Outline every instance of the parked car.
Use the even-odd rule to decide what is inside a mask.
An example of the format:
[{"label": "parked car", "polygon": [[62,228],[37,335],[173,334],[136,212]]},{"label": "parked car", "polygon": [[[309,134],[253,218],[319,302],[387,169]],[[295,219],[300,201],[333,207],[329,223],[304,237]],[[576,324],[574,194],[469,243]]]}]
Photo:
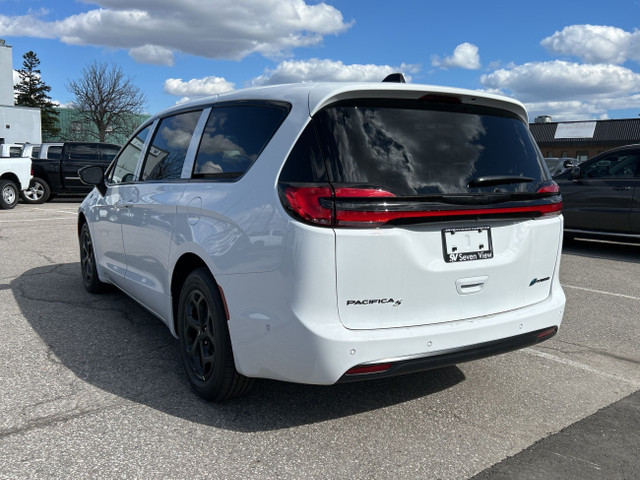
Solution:
[{"label": "parked car", "polygon": [[29,184],[31,177],[31,159],[28,157],[6,157],[0,158],[0,209],[12,209],[17,205],[21,189]]},{"label": "parked car", "polygon": [[105,174],[101,166],[83,168],[81,180],[97,186],[80,205],[78,223],[82,277],[88,292],[98,292],[111,283],[159,317],[179,340],[185,373],[194,390],[207,399],[224,400],[248,391],[254,377],[323,385],[384,377],[450,365],[531,345],[552,338],[561,323],[566,298],[558,281],[562,232],[561,197],[530,134],[526,109],[516,101],[480,92],[411,84],[307,84],[240,90],[171,108],[146,121],[123,148]]},{"label": "parked car", "polygon": [[45,143],[41,144],[39,154],[36,158],[41,159],[55,160],[59,160],[62,156],[62,152],[64,143],[57,143]]},{"label": "parked car", "polygon": [[563,199],[563,211],[565,219],[565,232],[568,237],[581,236],[595,237],[614,236],[623,239],[640,239],[640,144],[616,148],[602,153],[561,174],[554,177],[560,187]]},{"label": "parked car", "polygon": [[43,144],[41,148],[41,154],[37,159],[33,159],[33,178],[28,188],[20,192],[24,203],[37,204],[43,203],[60,194],[80,195],[88,193],[93,188],[82,183],[78,175],[78,170],[83,167],[91,165],[100,165],[106,168],[119,150],[121,146],[105,143],[73,142],[58,144]]},{"label": "parked car", "polygon": [[35,144],[27,143],[22,146],[21,155],[22,157],[37,158],[38,158],[40,150],[41,145],[39,144]]},{"label": "parked car", "polygon": [[577,159],[573,158],[563,157],[545,157],[544,160],[552,176],[560,173],[575,166],[579,163]]},{"label": "parked car", "polygon": [[6,144],[2,143],[4,144],[0,144],[0,158],[5,157],[5,158],[10,157],[21,157],[23,144]]}]

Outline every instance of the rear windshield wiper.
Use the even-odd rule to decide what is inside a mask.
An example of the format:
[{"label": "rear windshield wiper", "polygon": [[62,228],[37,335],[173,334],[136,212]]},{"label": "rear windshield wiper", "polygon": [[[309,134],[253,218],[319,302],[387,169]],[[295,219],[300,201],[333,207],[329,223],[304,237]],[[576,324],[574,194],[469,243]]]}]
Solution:
[{"label": "rear windshield wiper", "polygon": [[468,188],[489,186],[510,184],[521,183],[528,183],[534,181],[534,178],[529,177],[515,176],[479,176],[481,177],[476,177],[470,180],[467,186]]}]

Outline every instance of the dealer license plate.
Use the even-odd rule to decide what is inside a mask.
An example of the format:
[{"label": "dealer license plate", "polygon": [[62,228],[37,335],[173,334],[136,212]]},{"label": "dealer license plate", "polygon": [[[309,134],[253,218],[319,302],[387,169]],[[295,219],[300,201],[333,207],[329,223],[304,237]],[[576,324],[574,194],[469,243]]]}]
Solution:
[{"label": "dealer license plate", "polygon": [[448,263],[480,260],[493,258],[493,252],[490,227],[484,226],[482,227],[448,228],[442,230],[443,252],[444,261]]}]

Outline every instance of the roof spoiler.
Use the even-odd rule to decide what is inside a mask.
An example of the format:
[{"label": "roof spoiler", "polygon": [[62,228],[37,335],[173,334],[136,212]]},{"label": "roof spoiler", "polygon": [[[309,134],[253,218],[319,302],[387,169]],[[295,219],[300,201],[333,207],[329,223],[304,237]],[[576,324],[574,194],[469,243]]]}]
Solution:
[{"label": "roof spoiler", "polygon": [[383,82],[398,83],[406,83],[405,76],[401,73],[392,73],[385,77],[382,81]]}]

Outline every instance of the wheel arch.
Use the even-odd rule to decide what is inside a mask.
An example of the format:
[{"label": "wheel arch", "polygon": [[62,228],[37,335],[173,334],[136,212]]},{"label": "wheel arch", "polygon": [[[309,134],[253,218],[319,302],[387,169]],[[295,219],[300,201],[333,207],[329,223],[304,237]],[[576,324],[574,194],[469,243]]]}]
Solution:
[{"label": "wheel arch", "polygon": [[11,172],[6,172],[0,176],[0,180],[8,180],[14,183],[18,189],[18,191],[22,191],[22,187],[17,175]]},{"label": "wheel arch", "polygon": [[199,256],[194,253],[189,252],[182,255],[176,263],[172,273],[171,282],[172,315],[173,331],[177,332],[178,307],[180,296],[180,292],[184,283],[191,272],[199,268],[204,268],[208,271],[220,294],[226,316],[228,321],[229,316],[226,301],[224,294],[213,273],[204,260]]}]

